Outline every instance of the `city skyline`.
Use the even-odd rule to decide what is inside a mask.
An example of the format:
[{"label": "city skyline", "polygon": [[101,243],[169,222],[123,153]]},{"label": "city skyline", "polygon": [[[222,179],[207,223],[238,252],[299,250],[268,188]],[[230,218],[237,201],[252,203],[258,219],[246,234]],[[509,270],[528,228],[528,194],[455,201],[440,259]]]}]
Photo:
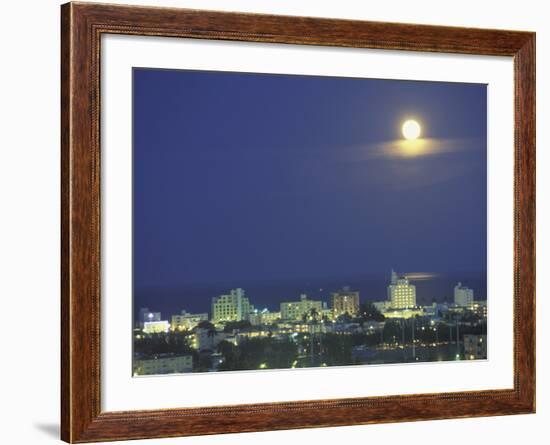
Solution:
[{"label": "city skyline", "polygon": [[447,303],[418,304],[416,297],[416,286],[409,278],[391,269],[385,300],[362,303],[359,292],[347,286],[330,292],[330,303],[302,294],[297,298],[283,298],[277,311],[258,308],[243,288],[235,288],[211,298],[211,312],[194,313],[184,309],[167,317],[150,308],[140,308],[134,331],[133,376],[255,369],[307,367],[455,360],[479,360],[487,357],[487,301],[475,299],[474,290],[459,281],[453,288],[453,302]]},{"label": "city skyline", "polygon": [[[235,290],[243,290],[256,311],[268,310],[273,312],[278,310],[281,303],[287,301],[297,300],[305,296],[308,299],[322,302],[325,307],[333,307],[332,298],[335,292],[347,290],[358,294],[358,303],[374,303],[382,301],[392,301],[392,294],[390,290],[396,283],[398,279],[407,279],[407,286],[409,283],[416,289],[419,283],[434,279],[429,274],[421,273],[400,273],[392,269],[387,278],[385,287],[386,293],[378,298],[365,298],[360,290],[355,287],[347,285],[317,289],[318,293],[302,290],[281,295],[279,300],[269,307],[261,303],[262,299],[258,298],[261,304],[256,304],[256,297],[261,297],[261,293],[248,293],[246,286],[227,286],[217,291],[206,290],[211,297],[201,299],[201,307],[186,306],[186,297],[175,298],[173,307],[167,310],[162,310],[157,306],[152,306],[151,311],[160,314],[176,314],[182,312],[201,312],[209,314],[209,319],[213,317],[212,308],[212,301]],[[434,302],[438,303],[449,304],[457,303],[457,289],[459,289],[461,306],[468,306],[463,301],[470,301],[477,300],[486,301],[486,295],[478,292],[466,282],[459,281],[449,288],[446,298],[428,298],[420,292],[415,292],[414,306],[426,306]],[[145,309],[143,305],[135,305],[137,319],[139,319],[141,311]],[[463,292],[467,292],[469,299],[464,299]]]},{"label": "city skyline", "polygon": [[[136,317],[138,308],[145,306],[154,306],[163,313],[172,313],[186,308],[195,312],[199,312],[210,309],[210,298],[232,288],[243,288],[258,301],[258,306],[272,310],[276,309],[279,303],[277,299],[281,295],[292,295],[296,296],[305,293],[317,299],[321,298],[328,302],[330,298],[330,291],[347,286],[354,288],[360,292],[362,301],[368,302],[376,301],[386,297],[389,272],[382,276],[371,276],[329,280],[307,280],[296,282],[283,282],[276,280],[268,282],[251,282],[245,283],[237,281],[199,286],[185,289],[175,288],[162,289],[157,288],[143,289],[134,296],[134,307]],[[413,280],[418,289],[418,299],[420,303],[425,304],[435,300],[439,302],[452,301],[454,286],[461,280],[474,290],[476,295],[482,300],[486,300],[486,274],[465,274],[458,276],[445,276],[441,274],[410,272],[403,275],[421,276]]]}]

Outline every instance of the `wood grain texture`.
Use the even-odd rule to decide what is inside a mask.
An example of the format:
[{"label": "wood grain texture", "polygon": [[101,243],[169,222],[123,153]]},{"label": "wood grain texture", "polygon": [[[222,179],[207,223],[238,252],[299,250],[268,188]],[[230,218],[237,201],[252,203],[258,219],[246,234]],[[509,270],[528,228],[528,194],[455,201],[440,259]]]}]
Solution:
[{"label": "wood grain texture", "polygon": [[[526,32],[459,28],[293,17],[95,4],[68,3],[62,6],[61,35],[61,121],[61,202],[61,294],[61,353],[61,436],[67,442],[83,442],[346,425],[448,418],[533,413],[535,406],[535,34]],[[513,56],[515,71],[515,117],[514,352],[514,389],[503,390],[344,399],[215,407],[123,412],[101,412],[100,389],[100,159],[99,133],[100,93],[100,36],[105,33],[332,46]]]}]

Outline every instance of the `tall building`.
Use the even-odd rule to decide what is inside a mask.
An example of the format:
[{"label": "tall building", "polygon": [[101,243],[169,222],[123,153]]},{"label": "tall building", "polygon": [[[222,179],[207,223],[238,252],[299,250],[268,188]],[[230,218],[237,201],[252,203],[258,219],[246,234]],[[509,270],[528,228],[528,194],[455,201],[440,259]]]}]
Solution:
[{"label": "tall building", "polygon": [[182,309],[181,314],[172,315],[171,322],[171,330],[191,330],[196,326],[202,321],[208,321],[208,313],[200,313],[194,314],[188,313]]},{"label": "tall building", "polygon": [[396,309],[401,309],[416,307],[416,287],[408,282],[410,281],[405,276],[399,277],[394,270],[392,270],[391,277],[391,282],[388,288],[388,299],[390,302],[391,308]]},{"label": "tall building", "polygon": [[254,307],[250,303],[249,299],[245,295],[245,291],[242,288],[232,289],[229,294],[221,295],[212,299],[212,322],[237,321],[247,320],[249,313],[253,311]]},{"label": "tall building", "polygon": [[322,315],[323,305],[322,301],[318,300],[312,300],[308,299],[306,294],[301,294],[299,301],[288,302],[284,302],[280,303],[280,315],[283,320],[301,320],[304,315],[310,314],[313,308],[318,314],[320,319]]},{"label": "tall building", "polygon": [[473,289],[463,286],[460,281],[454,288],[454,301],[456,305],[463,307],[467,307],[471,306],[474,300],[474,294]]},{"label": "tall building", "polygon": [[351,291],[349,287],[345,286],[344,288],[338,291],[331,294],[331,305],[333,312],[334,317],[338,317],[338,316],[346,313],[352,316],[358,314],[359,310],[359,291]]}]

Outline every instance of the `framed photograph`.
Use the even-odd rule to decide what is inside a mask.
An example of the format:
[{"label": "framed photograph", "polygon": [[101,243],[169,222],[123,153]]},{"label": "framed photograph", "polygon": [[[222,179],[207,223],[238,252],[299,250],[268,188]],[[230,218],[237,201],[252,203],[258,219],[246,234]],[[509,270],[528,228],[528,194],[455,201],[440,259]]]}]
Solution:
[{"label": "framed photograph", "polygon": [[62,439],[70,443],[529,413],[535,412],[535,34],[524,32],[96,4],[69,3],[62,6],[62,247]]}]

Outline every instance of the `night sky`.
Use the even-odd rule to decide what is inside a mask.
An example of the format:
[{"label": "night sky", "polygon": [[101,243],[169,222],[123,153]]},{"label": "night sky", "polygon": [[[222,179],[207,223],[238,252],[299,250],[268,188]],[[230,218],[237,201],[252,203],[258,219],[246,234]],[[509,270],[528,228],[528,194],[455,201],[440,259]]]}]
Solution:
[{"label": "night sky", "polygon": [[[134,292],[140,306],[208,311],[212,293],[233,285],[255,290],[250,299],[275,307],[279,301],[296,299],[298,294],[284,295],[266,289],[276,283],[288,283],[288,292],[309,285],[323,287],[329,282],[344,284],[370,277],[383,283],[362,289],[362,296],[380,299],[392,266],[399,272],[428,272],[450,277],[447,285],[474,275],[476,299],[485,298],[486,239],[486,85],[471,84],[169,70],[134,69],[134,235]],[[428,150],[417,155],[401,153],[401,124],[409,117],[419,121]],[[264,296],[261,283],[267,283]],[[199,301],[190,295],[203,295]]]}]

